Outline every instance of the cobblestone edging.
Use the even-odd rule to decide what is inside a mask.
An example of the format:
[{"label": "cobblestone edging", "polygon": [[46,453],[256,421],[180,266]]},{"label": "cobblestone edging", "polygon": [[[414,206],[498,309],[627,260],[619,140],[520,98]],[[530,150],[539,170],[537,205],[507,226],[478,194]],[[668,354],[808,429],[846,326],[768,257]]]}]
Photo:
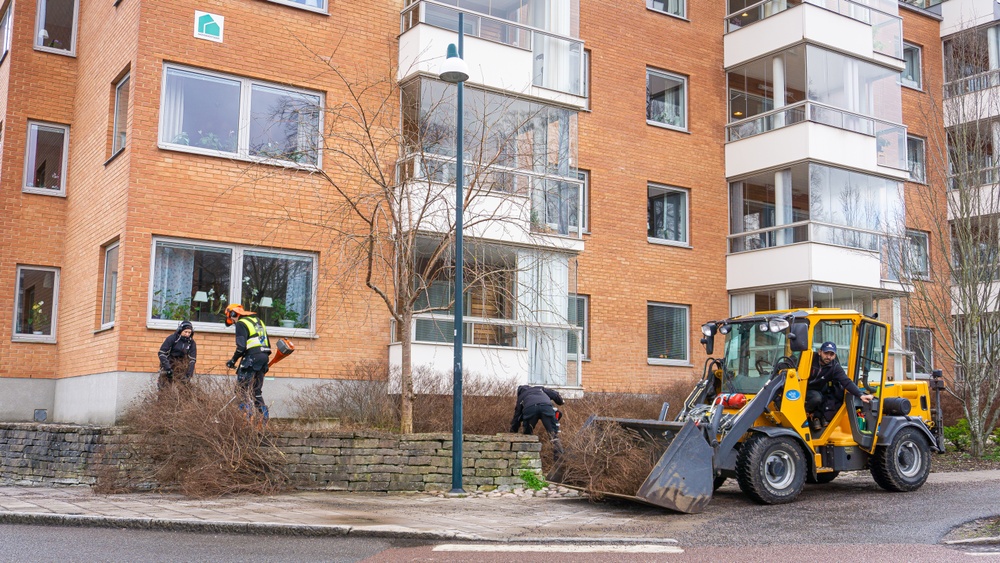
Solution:
[{"label": "cobblestone edging", "polygon": [[[274,435],[275,444],[287,457],[286,471],[293,487],[305,490],[336,490],[384,492],[449,490],[451,482],[451,434],[420,434],[400,435],[363,432],[281,430]],[[103,458],[104,446],[132,439],[119,428],[27,423],[0,423],[0,485],[94,485],[101,464],[117,462]],[[540,445],[536,437],[513,434],[499,434],[494,436],[465,435],[463,445],[463,486],[469,491],[509,490],[524,485],[519,475],[524,468],[541,474]]]}]

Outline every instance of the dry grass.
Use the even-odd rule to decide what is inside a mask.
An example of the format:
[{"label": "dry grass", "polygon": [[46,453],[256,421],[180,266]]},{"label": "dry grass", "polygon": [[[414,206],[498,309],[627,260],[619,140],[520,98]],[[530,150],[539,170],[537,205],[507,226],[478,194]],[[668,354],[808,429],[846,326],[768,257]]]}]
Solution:
[{"label": "dry grass", "polygon": [[104,493],[154,489],[176,490],[188,496],[200,498],[239,493],[270,494],[281,489],[285,482],[283,454],[274,446],[269,431],[257,414],[250,418],[238,407],[241,399],[234,399],[232,380],[221,382],[201,379],[188,385],[175,384],[170,388],[149,393],[127,411],[124,418],[125,435],[133,437],[134,441],[110,446],[104,453],[106,459],[114,459],[118,463],[108,464],[98,473],[95,491]]}]

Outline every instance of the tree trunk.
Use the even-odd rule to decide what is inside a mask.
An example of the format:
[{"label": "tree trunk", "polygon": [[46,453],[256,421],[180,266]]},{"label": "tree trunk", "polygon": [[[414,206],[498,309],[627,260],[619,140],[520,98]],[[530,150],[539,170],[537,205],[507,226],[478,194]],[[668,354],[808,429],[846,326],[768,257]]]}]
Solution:
[{"label": "tree trunk", "polygon": [[411,356],[412,352],[412,339],[411,335],[412,317],[412,311],[403,311],[401,323],[401,386],[400,433],[407,434],[413,432],[413,407],[414,397]]}]

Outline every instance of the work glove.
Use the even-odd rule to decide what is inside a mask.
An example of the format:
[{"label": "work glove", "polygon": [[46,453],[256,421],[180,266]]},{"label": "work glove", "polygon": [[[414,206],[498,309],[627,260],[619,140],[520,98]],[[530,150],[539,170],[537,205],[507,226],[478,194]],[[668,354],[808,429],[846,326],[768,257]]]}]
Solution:
[{"label": "work glove", "polygon": [[235,360],[230,359],[232,360],[227,361],[226,366],[230,369],[234,369],[236,368],[236,364]]}]

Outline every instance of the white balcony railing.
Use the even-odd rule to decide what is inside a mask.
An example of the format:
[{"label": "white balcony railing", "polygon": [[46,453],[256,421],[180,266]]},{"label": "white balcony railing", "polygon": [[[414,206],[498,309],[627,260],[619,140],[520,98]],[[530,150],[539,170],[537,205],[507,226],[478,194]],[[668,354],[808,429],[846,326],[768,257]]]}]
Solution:
[{"label": "white balcony railing", "polygon": [[729,249],[730,254],[807,242],[822,243],[875,252],[885,248],[888,240],[902,238],[887,233],[815,221],[801,221],[793,223],[728,235]]}]

